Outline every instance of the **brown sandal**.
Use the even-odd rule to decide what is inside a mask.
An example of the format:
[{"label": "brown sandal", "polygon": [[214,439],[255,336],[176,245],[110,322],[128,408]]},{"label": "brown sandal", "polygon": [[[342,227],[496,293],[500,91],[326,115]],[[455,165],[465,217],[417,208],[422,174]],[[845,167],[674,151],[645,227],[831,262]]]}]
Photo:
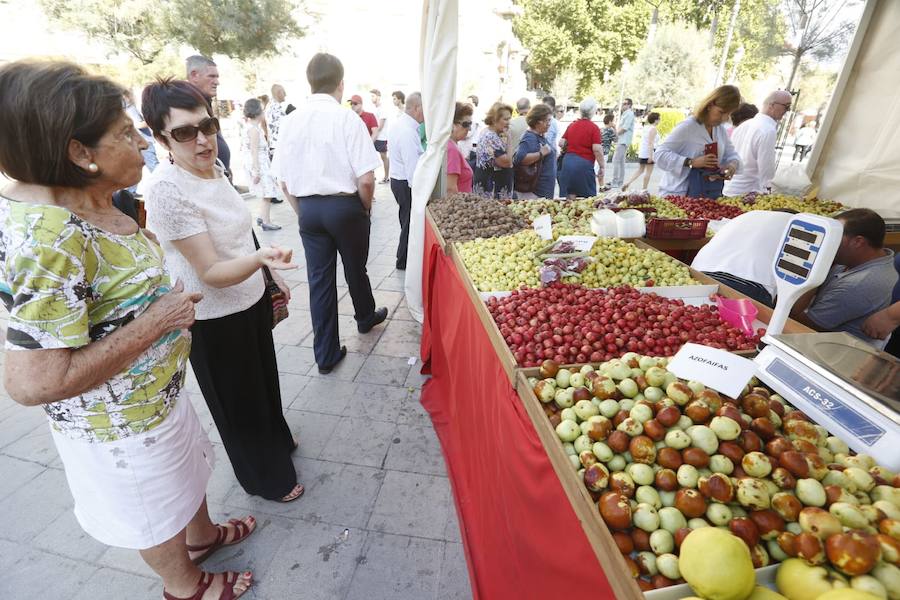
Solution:
[{"label": "brown sandal", "polygon": [[254,525],[251,529],[243,520],[235,519],[229,519],[228,524],[233,525],[236,530],[236,535],[234,539],[229,542],[225,542],[228,536],[228,530],[224,525],[216,524],[217,534],[215,539],[212,543],[201,545],[186,545],[188,552],[204,552],[191,560],[194,564],[199,565],[211,556],[216,551],[225,546],[233,545],[241,542],[249,536],[256,528],[254,518]]},{"label": "brown sandal", "polygon": [[[176,597],[163,590],[163,596],[164,600],[202,600],[203,595],[211,586],[214,581],[216,576],[220,574],[224,576],[224,584],[223,589],[219,596],[218,600],[234,600],[239,597],[234,591],[234,585],[237,581],[239,577],[238,573],[229,571],[222,573],[215,573],[201,572],[201,576],[193,595],[187,598]],[[252,583],[252,573],[251,580],[247,583]]]}]

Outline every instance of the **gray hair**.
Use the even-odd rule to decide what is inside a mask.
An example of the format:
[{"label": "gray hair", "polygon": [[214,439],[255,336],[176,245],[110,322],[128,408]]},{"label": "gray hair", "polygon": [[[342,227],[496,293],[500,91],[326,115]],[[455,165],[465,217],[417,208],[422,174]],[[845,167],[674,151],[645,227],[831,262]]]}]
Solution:
[{"label": "gray hair", "polygon": [[422,106],[422,97],[420,92],[414,92],[407,95],[406,100],[405,111],[408,113],[418,107]]},{"label": "gray hair", "polygon": [[202,55],[193,55],[188,57],[185,61],[186,74],[189,78],[191,72],[200,70],[212,66],[216,66],[216,63],[211,59]]},{"label": "gray hair", "polygon": [[595,99],[590,97],[583,99],[579,106],[580,113],[583,118],[592,118],[596,112],[597,108],[597,103]]},{"label": "gray hair", "polygon": [[522,97],[517,101],[516,105],[517,111],[521,114],[526,113],[530,108],[531,104],[530,100],[526,97]]}]

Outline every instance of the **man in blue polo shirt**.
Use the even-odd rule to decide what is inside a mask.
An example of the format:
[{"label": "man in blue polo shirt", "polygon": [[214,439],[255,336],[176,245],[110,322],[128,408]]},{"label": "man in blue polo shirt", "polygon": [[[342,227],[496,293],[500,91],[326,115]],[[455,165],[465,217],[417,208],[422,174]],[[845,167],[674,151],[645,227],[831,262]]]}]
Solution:
[{"label": "man in blue polo shirt", "polygon": [[863,324],[869,316],[885,308],[890,304],[893,288],[899,278],[894,266],[894,252],[884,248],[885,224],[883,219],[871,209],[851,209],[837,216],[844,226],[842,240],[832,268],[823,284],[819,288],[804,295],[794,306],[791,317],[812,328],[821,331],[845,331],[880,349],[884,347],[886,340],[872,338],[863,331]]}]

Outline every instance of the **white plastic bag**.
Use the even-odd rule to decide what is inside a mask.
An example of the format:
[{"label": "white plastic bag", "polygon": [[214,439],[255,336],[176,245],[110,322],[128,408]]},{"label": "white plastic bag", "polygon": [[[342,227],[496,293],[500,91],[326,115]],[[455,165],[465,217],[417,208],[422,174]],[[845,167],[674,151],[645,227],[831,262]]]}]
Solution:
[{"label": "white plastic bag", "polygon": [[788,195],[804,197],[813,184],[807,175],[805,167],[797,163],[792,162],[789,166],[778,170],[772,182],[773,192]]}]

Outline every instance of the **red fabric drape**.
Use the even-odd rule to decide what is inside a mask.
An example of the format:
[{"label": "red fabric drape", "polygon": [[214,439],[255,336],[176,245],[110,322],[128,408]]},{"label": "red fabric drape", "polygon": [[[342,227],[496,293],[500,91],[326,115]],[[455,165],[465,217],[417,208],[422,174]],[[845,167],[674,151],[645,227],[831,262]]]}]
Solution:
[{"label": "red fabric drape", "polygon": [[613,593],[523,405],[508,380],[452,262],[435,243],[429,225],[426,229],[423,293],[426,314],[422,342],[422,360],[430,359],[432,377],[423,387],[422,404],[430,414],[442,447],[454,495],[475,600],[542,599],[568,597],[615,598]]}]

